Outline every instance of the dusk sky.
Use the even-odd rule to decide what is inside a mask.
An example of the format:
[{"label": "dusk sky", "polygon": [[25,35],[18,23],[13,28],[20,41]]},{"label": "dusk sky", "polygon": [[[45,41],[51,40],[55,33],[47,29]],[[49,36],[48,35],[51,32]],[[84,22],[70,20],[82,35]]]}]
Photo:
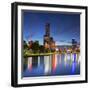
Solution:
[{"label": "dusk sky", "polygon": [[67,13],[53,12],[54,13],[50,12],[46,12],[36,11],[35,12],[29,11],[23,11],[23,20],[22,24],[23,36],[23,40],[29,41],[30,40],[34,40],[32,41],[38,40],[40,44],[43,44],[43,37],[45,34],[45,25],[46,23],[50,23],[50,34],[53,38],[57,45],[68,45],[71,44],[67,42],[71,42],[72,39],[76,39],[79,43],[80,41],[80,14],[72,14],[68,13],[67,15]]}]

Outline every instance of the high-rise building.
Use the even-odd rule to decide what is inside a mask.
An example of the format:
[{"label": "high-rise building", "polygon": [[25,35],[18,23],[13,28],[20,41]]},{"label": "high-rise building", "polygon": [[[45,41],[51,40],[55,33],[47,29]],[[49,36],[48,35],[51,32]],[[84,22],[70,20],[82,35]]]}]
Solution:
[{"label": "high-rise building", "polygon": [[77,46],[77,41],[74,39],[72,39],[72,49],[75,49]]},{"label": "high-rise building", "polygon": [[48,22],[45,27],[46,29],[45,36],[46,34],[49,38],[50,36],[50,24]]},{"label": "high-rise building", "polygon": [[48,22],[45,26],[45,30],[44,41],[44,47],[50,49],[51,50],[55,50],[55,40],[54,42],[53,37],[50,36],[50,24]]}]

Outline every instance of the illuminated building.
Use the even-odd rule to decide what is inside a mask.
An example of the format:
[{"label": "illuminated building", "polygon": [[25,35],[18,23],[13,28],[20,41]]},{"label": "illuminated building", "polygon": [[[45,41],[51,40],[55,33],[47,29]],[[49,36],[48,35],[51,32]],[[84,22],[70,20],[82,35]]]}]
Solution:
[{"label": "illuminated building", "polygon": [[32,47],[33,41],[32,40],[28,42],[29,48],[30,50]]},{"label": "illuminated building", "polygon": [[55,40],[54,42],[53,37],[50,36],[50,24],[48,22],[45,27],[45,31],[44,40],[44,47],[47,49],[51,50],[55,50]]},{"label": "illuminated building", "polygon": [[74,51],[77,46],[77,41],[74,39],[72,39],[72,48]]}]

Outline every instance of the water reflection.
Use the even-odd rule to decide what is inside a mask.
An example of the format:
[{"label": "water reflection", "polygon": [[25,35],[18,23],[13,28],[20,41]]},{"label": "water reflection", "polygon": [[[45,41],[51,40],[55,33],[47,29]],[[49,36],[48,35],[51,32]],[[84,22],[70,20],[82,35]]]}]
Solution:
[{"label": "water reflection", "polygon": [[32,68],[32,57],[30,57],[28,58],[27,69],[29,69],[31,72]]},{"label": "water reflection", "polygon": [[[71,75],[80,74],[80,55],[75,53],[68,53],[70,54],[64,53],[66,54],[56,54],[45,56],[36,56],[25,58],[24,57],[24,61],[23,67],[26,67],[27,65],[27,68],[24,68],[22,73],[23,77],[39,76],[50,75]],[[24,62],[26,62],[27,60],[27,63]]]}]

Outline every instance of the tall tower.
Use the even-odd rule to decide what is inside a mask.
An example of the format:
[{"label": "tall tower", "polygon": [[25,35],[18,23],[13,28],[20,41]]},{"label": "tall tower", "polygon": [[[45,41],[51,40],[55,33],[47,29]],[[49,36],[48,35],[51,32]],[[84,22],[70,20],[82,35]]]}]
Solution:
[{"label": "tall tower", "polygon": [[46,36],[50,36],[50,24],[48,22],[45,27],[45,34]]},{"label": "tall tower", "polygon": [[46,49],[55,50],[55,40],[54,42],[53,37],[50,36],[50,24],[48,23],[46,23],[45,28],[45,33],[44,38],[43,42],[44,40],[43,44]]},{"label": "tall tower", "polygon": [[50,45],[50,24],[48,23],[46,23],[45,27],[45,31],[44,40],[44,44],[45,48],[49,48],[50,47],[49,43]]}]

